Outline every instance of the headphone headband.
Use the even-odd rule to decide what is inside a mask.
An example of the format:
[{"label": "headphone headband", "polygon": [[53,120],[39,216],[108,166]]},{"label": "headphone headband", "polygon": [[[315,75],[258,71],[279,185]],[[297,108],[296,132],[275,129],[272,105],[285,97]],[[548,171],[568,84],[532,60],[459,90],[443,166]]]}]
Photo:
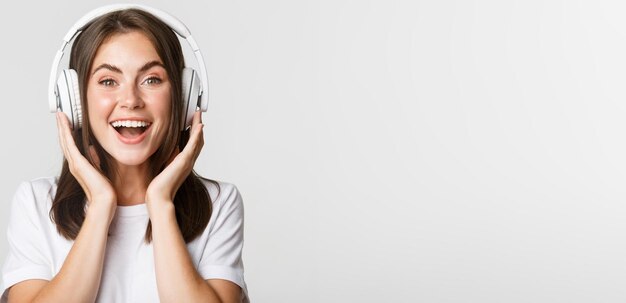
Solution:
[{"label": "headphone headband", "polygon": [[59,106],[55,90],[59,64],[64,53],[65,48],[73,38],[96,19],[111,12],[129,9],[136,9],[144,11],[153,15],[166,24],[177,34],[186,40],[192,49],[199,67],[201,83],[200,90],[200,102],[199,106],[202,111],[206,111],[208,106],[208,79],[203,57],[198,47],[189,30],[183,23],[173,16],[163,11],[142,5],[134,4],[114,4],[97,8],[89,12],[78,20],[70,29],[65,36],[61,47],[56,54],[52,66],[49,84],[49,104],[51,112],[55,112]]}]

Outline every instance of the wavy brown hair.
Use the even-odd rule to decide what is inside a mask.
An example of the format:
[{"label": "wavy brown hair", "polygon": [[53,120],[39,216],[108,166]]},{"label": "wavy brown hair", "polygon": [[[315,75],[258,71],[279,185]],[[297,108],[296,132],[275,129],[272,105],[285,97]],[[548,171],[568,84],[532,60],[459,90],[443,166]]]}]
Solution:
[{"label": "wavy brown hair", "polygon": [[[172,114],[169,123],[169,130],[179,130],[183,120],[182,97],[182,71],[184,67],[184,58],[178,38],[169,26],[153,15],[141,10],[128,9],[109,13],[98,18],[88,25],[74,41],[71,51],[69,66],[77,72],[80,86],[81,103],[83,111],[83,127],[74,129],[73,134],[78,148],[91,164],[110,180],[118,173],[114,168],[114,160],[97,141],[90,129],[86,89],[94,58],[100,45],[113,35],[137,31],[142,33],[149,39],[163,63],[171,84],[171,102],[170,109]],[[188,243],[201,234],[208,224],[212,210],[211,198],[202,180],[213,183],[219,188],[219,184],[215,181],[202,178],[192,170],[176,193],[174,200],[176,219],[184,239]],[[86,194],[71,172],[66,159],[64,158],[56,194],[50,212],[50,217],[55,224],[59,233],[70,241],[75,239],[85,219]],[[151,180],[165,168],[170,157],[177,147],[182,150],[189,139],[190,130],[169,132],[162,144],[148,160],[150,164],[149,179]],[[88,152],[90,144],[94,147],[100,162],[99,168]],[[150,244],[152,237],[150,221],[146,230],[145,241]]]}]

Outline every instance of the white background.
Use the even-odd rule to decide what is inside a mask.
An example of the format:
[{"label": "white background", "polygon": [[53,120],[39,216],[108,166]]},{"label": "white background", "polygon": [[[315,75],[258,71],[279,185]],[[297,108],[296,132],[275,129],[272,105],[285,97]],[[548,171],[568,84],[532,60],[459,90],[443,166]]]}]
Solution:
[{"label": "white background", "polygon": [[[255,302],[620,302],[626,301],[626,159],[626,119],[626,4],[622,1],[373,1],[276,1],[213,1],[177,0],[146,3],[176,16],[188,25],[204,54],[210,74],[210,111],[204,115],[206,145],[195,169],[206,177],[236,183],[244,198],[246,214],[244,261],[251,299]],[[0,86],[2,93],[0,167],[0,258],[6,256],[6,225],[10,200],[19,182],[59,173],[61,161],[53,115],[47,112],[47,87],[50,64],[67,30],[83,13],[109,2],[29,1],[0,3]]]}]

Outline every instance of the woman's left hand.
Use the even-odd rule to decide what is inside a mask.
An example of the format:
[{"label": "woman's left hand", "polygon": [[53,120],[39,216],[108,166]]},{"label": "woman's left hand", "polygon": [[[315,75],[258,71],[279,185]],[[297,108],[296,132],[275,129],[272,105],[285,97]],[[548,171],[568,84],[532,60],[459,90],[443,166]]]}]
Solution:
[{"label": "woman's left hand", "polygon": [[194,114],[189,141],[180,153],[177,147],[172,157],[168,166],[158,175],[152,180],[147,189],[145,199],[149,211],[163,205],[172,203],[175,195],[177,191],[194,167],[195,162],[199,155],[204,143],[203,134],[202,130],[204,125],[201,122],[201,112],[197,110]]}]

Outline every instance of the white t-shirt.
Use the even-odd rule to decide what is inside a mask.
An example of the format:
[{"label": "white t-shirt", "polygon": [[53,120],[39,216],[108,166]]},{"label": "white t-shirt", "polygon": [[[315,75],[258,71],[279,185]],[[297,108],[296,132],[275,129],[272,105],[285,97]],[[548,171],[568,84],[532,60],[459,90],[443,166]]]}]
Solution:
[{"label": "white t-shirt", "polygon": [[[1,297],[0,303],[7,303],[7,289],[18,282],[30,279],[38,279],[51,280],[60,270],[74,242],[66,239],[57,232],[55,224],[50,220],[49,213],[57,185],[55,178],[42,178],[20,184],[13,200],[7,233],[9,249],[2,271],[2,280],[0,284]],[[110,227],[100,287],[96,302],[159,302],[156,280],[152,244],[145,244],[144,237],[149,217],[145,203],[132,206],[118,206]],[[208,225],[202,234],[186,245],[193,262],[201,277],[205,279],[217,278],[231,281],[240,286],[243,292],[243,302],[249,302],[242,260],[243,236],[243,205],[241,197],[236,187],[230,183],[219,182],[221,190],[219,194],[216,186],[209,182],[203,181],[208,190],[213,202],[212,214]]]}]

